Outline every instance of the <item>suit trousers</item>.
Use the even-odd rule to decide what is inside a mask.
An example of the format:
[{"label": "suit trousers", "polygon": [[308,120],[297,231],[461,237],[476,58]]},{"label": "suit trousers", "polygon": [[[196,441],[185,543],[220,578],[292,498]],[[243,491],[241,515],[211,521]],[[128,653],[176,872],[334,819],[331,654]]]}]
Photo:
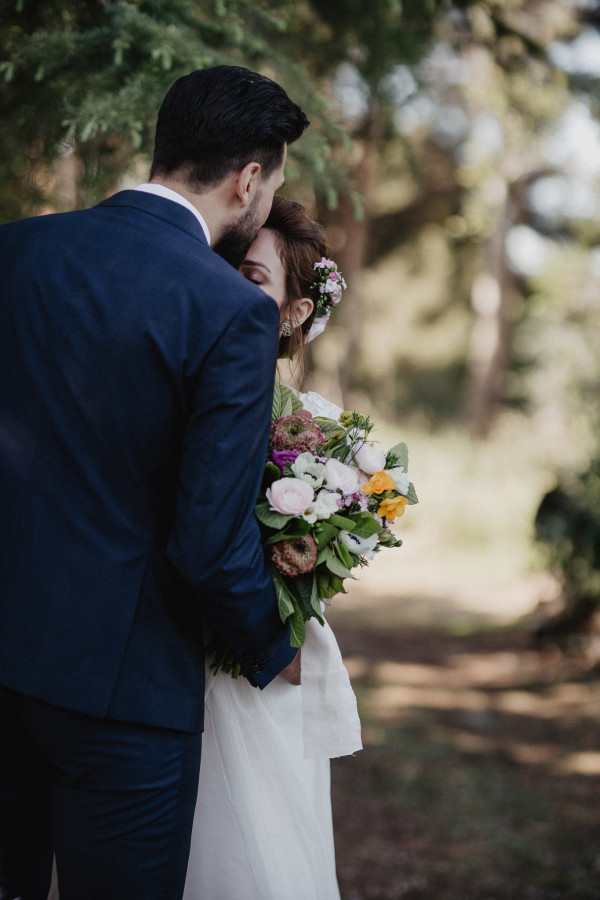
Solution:
[{"label": "suit trousers", "polygon": [[202,735],[93,717],[57,707],[0,687],[0,900],[46,900],[51,881],[52,857],[56,855],[60,900],[179,900],[183,894],[197,791]]}]

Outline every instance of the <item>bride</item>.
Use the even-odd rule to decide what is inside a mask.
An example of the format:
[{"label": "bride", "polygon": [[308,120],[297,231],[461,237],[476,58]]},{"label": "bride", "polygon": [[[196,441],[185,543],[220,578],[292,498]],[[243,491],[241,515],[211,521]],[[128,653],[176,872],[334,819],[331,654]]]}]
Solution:
[{"label": "bride", "polygon": [[[245,680],[207,669],[206,706],[199,785],[184,900],[340,900],[336,874],[330,791],[330,758],[357,752],[362,747],[356,701],[332,630],[313,619],[306,623],[306,640],[301,652],[301,683],[299,687],[280,675],[261,692]],[[322,232],[300,205],[276,196],[270,214],[239,270],[276,300],[281,312],[280,357],[294,357],[324,326],[329,310],[315,322],[317,296],[314,263],[328,255]],[[343,410],[313,392],[298,395],[309,412],[337,419]],[[59,900],[55,880],[48,900]]]},{"label": "bride", "polygon": [[[339,900],[331,811],[329,758],[356,752],[362,747],[355,699],[332,630],[313,619],[307,623],[307,638],[301,652],[301,686],[295,686],[279,676],[263,692],[252,687],[245,679],[207,672],[206,715],[199,789],[184,900]],[[314,263],[328,255],[320,227],[310,220],[300,205],[275,196],[272,211],[239,270],[278,302],[281,312],[280,357],[294,356],[305,342],[324,326],[323,318],[314,326],[316,304]],[[313,392],[298,395],[309,412],[337,419],[342,410]]]}]

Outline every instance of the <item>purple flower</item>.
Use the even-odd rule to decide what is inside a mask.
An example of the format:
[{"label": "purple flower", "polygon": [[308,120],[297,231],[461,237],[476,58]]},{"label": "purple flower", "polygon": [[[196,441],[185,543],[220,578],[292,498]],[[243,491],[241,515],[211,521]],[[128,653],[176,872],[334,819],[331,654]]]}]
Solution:
[{"label": "purple flower", "polygon": [[300,455],[300,452],[295,450],[273,450],[271,455],[273,463],[279,467],[282,473],[283,473],[285,466],[294,462],[296,458]]}]

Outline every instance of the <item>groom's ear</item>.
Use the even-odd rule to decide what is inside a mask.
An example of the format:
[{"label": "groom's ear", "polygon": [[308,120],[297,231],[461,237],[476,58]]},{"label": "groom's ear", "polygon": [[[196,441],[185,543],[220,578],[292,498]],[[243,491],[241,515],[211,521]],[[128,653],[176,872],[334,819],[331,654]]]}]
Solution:
[{"label": "groom's ear", "polygon": [[235,194],[242,207],[247,208],[254,198],[261,179],[261,167],[259,163],[254,161],[248,163],[242,169],[235,173],[234,188]]}]

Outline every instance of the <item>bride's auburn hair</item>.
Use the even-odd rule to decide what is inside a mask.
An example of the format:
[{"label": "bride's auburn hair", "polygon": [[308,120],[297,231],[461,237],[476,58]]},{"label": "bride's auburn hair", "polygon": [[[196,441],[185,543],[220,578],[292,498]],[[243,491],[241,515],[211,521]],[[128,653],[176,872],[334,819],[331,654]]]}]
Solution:
[{"label": "bride's auburn hair", "polygon": [[[290,322],[293,328],[292,335],[288,337],[281,337],[279,344],[279,357],[295,358],[302,349],[306,336],[315,317],[317,297],[315,285],[316,277],[314,264],[328,255],[324,233],[320,226],[309,217],[305,208],[301,204],[275,195],[270,213],[263,227],[273,231],[277,251],[286,274],[286,297],[282,310],[282,319]],[[314,301],[315,308],[306,321],[299,326],[294,321],[294,302],[306,296]]]}]

